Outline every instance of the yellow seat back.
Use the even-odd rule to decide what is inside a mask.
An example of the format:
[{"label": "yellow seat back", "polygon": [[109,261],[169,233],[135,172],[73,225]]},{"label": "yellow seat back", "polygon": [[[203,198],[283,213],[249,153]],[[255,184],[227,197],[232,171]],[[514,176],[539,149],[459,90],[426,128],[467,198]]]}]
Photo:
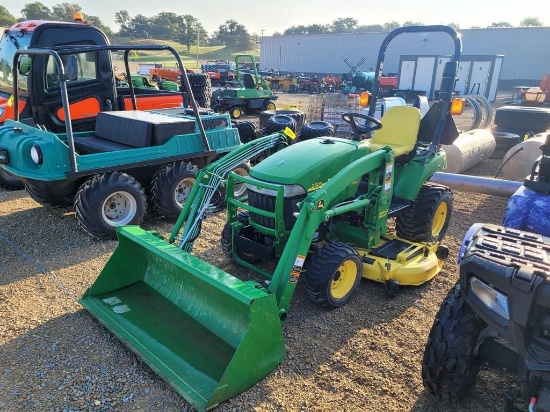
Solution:
[{"label": "yellow seat back", "polygon": [[395,106],[388,109],[381,119],[382,128],[375,131],[369,145],[372,151],[389,145],[394,151],[395,157],[411,152],[414,148],[416,143],[421,117],[420,112],[417,107],[403,106]]}]

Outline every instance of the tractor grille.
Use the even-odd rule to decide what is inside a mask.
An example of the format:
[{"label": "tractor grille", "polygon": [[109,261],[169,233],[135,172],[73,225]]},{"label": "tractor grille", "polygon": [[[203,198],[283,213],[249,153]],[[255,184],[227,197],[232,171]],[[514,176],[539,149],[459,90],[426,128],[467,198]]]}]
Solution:
[{"label": "tractor grille", "polygon": [[[253,191],[248,188],[248,201],[249,205],[257,208],[271,212],[275,212],[276,196],[272,195]],[[285,224],[285,230],[287,231],[291,230],[296,220],[293,214],[299,211],[297,203],[305,199],[305,194],[303,195],[289,197],[285,197],[283,205],[283,213]],[[270,218],[253,213],[250,213],[250,219],[254,222],[260,225],[273,229],[275,229],[275,220]]]},{"label": "tractor grille", "polygon": [[230,125],[229,125],[226,117],[217,117],[215,118],[202,120],[202,123],[205,130],[209,130],[219,128],[223,128],[230,127]]}]

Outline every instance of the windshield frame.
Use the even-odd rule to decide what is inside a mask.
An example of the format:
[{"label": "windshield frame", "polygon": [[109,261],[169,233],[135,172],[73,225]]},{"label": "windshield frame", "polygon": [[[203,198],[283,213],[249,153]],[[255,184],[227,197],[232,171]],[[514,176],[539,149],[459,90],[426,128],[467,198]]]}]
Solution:
[{"label": "windshield frame", "polygon": [[[13,93],[13,58],[17,50],[25,50],[29,48],[32,41],[33,32],[21,31],[5,31],[0,39],[0,95],[5,96],[11,96]],[[18,94],[25,98],[28,95],[27,76],[19,72],[18,79]]]}]

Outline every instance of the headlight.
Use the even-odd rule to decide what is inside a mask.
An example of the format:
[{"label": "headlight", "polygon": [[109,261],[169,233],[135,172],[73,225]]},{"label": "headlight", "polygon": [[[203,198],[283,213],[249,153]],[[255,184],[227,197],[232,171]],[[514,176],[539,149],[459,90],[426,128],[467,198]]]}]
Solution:
[{"label": "headlight", "polygon": [[[284,185],[284,197],[293,197],[307,194],[306,190],[302,186],[298,185]],[[258,193],[271,196],[276,196],[277,192],[270,189],[266,189],[249,184],[246,184],[247,189],[252,191]]]},{"label": "headlight", "polygon": [[476,296],[491,310],[504,319],[509,320],[509,313],[507,296],[497,291],[487,284],[474,277],[470,278],[470,286],[472,293]]},{"label": "headlight", "polygon": [[35,144],[31,147],[30,154],[31,158],[36,165],[41,165],[43,162],[43,157],[42,152],[39,146]]}]

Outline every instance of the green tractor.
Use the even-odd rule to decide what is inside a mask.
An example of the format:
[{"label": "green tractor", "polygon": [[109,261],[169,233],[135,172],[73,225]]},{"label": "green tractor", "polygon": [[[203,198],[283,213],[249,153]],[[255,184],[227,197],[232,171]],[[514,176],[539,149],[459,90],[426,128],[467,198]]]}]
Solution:
[{"label": "green tractor", "polygon": [[[429,280],[441,270],[440,258],[447,256],[446,249],[441,244],[452,214],[452,193],[448,188],[426,182],[432,175],[446,167],[445,154],[440,145],[450,143],[459,135],[450,113],[461,43],[456,31],[444,26],[402,27],[388,35],[379,54],[377,74],[381,68],[388,42],[399,34],[435,31],[450,34],[456,49],[443,74],[440,98],[422,119],[419,110],[413,107],[392,107],[379,121],[373,117],[377,102],[371,101],[369,114],[345,113],[341,116],[354,129],[351,138],[320,137],[289,145],[284,136],[272,135],[251,141],[201,170],[191,193],[169,238],[131,226],[117,228],[119,245],[97,280],[79,301],[94,316],[124,342],[198,410],[207,410],[253,385],[272,371],[286,357],[281,323],[287,318],[293,293],[300,277],[311,299],[323,306],[338,307],[349,301],[363,277],[385,283],[387,292],[394,296],[400,285],[417,285]],[[221,245],[224,253],[265,279],[242,281],[191,254],[210,200],[220,185],[226,185],[228,220],[221,234]],[[240,163],[260,156],[266,157],[252,168],[248,177],[231,172]],[[277,263],[273,272],[257,267],[259,260]],[[396,235],[389,235],[387,223],[389,217],[396,217]],[[248,197],[235,197],[235,189],[245,185]]]},{"label": "green tractor", "polygon": [[[250,113],[268,110],[275,110],[276,106],[274,102],[277,98],[270,89],[269,85],[265,80],[261,80],[257,69],[255,60],[252,55],[239,55],[235,56],[236,74],[235,76],[240,87],[232,87],[224,89],[222,95],[214,105],[213,110],[219,113],[229,112],[232,119],[239,119],[243,113]],[[252,68],[243,73],[243,64],[246,64]],[[249,63],[245,62],[249,59]]]}]

